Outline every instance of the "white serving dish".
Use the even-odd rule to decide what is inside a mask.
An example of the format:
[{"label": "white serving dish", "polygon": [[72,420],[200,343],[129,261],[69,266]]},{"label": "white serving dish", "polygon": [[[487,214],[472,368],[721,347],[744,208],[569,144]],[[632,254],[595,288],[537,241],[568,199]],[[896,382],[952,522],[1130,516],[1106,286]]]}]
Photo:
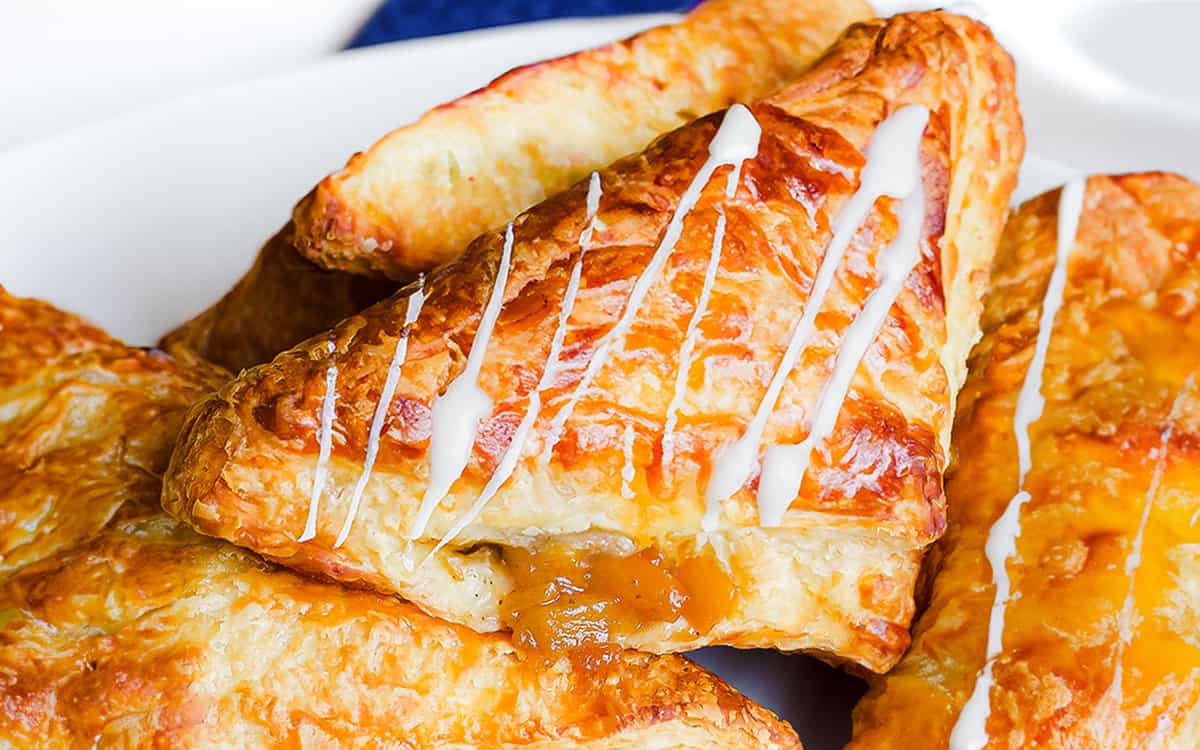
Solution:
[{"label": "white serving dish", "polygon": [[[285,221],[293,204],[315,181],[380,135],[434,105],[472,89],[513,66],[618,38],[668,17],[640,16],[599,20],[549,22],[434,38],[347,53],[301,70],[188,97],[88,126],[0,155],[0,213],[5,239],[0,255],[0,282],[17,294],[42,297],[87,316],[130,343],[147,344],[220,296],[248,265],[261,242]],[[1169,169],[1200,179],[1200,78],[1200,55],[1185,30],[1200,27],[1200,2],[1153,0],[1131,3],[1012,0],[991,3],[987,19],[1017,58],[1030,150],[1016,199],[1028,197],[1078,171]],[[849,709],[862,689],[856,680],[803,656],[710,649],[697,658],[793,723],[811,750],[838,748],[849,730]],[[876,7],[890,12],[920,3],[879,0]]]}]

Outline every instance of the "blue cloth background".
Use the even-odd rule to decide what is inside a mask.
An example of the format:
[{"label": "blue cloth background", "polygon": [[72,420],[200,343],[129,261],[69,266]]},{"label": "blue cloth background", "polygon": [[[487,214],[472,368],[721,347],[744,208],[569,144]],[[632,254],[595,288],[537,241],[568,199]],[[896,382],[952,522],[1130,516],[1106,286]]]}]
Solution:
[{"label": "blue cloth background", "polygon": [[350,47],[360,47],[405,39],[561,17],[590,17],[621,14],[685,10],[695,4],[697,0],[386,0],[350,43]]}]

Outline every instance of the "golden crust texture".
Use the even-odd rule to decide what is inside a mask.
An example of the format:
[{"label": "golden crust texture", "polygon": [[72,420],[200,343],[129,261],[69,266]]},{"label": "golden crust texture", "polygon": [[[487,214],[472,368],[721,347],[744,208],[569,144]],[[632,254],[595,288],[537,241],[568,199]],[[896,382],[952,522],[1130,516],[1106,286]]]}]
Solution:
[{"label": "golden crust texture", "polygon": [[[154,497],[187,406],[221,384],[220,375],[201,372],[181,374],[171,359],[161,352],[129,349],[92,326],[39,300],[11,298],[0,286],[0,504],[0,577],[82,543],[103,528],[127,502]],[[79,469],[92,461],[106,470],[92,473]]]},{"label": "golden crust texture", "polygon": [[323,267],[408,281],[415,273],[454,259],[472,239],[613,160],[640,149],[658,135],[735,102],[757,99],[792,79],[809,66],[848,25],[873,15],[865,0],[708,0],[675,24],[659,27],[617,43],[513,70],[482,89],[429,112],[413,124],[390,133],[317,186],[293,211],[298,251]]},{"label": "golden crust texture", "polygon": [[517,650],[506,636],[484,634],[436,620],[393,598],[317,583],[264,562],[249,553],[194,533],[158,508],[159,478],[186,405],[214,385],[209,375],[188,373],[160,352],[128,349],[91,327],[38,301],[15,299],[0,291],[0,633],[0,746],[7,748],[293,748],[297,747],[448,748],[800,748],[791,729],[682,657],[658,657],[626,653],[592,667]]},{"label": "golden crust texture", "polygon": [[[807,651],[874,670],[887,669],[906,648],[914,582],[922,551],[944,528],[941,483],[954,400],[977,329],[980,295],[1024,147],[1010,61],[983,26],[958,16],[928,12],[854,26],[809,75],[750,108],[762,129],[758,154],[744,163],[735,195],[725,196],[727,167],[718,170],[683,223],[682,234],[624,336],[574,402],[572,396],[662,240],[682,194],[701,166],[721,115],[703,118],[600,173],[599,213],[585,257],[580,250],[589,184],[581,184],[517,218],[503,309],[485,350],[478,382],[495,406],[482,421],[467,468],[411,544],[407,539],[428,481],[431,403],[462,370],[499,268],[506,233],[486,233],[463,258],[431,276],[419,318],[406,329],[409,289],[239,378],[192,410],[165,483],[164,506],[197,528],[305,570],[399,594],[437,615],[486,631],[507,627],[544,646],[528,616],[544,583],[560,594],[563,564],[588,581],[562,601],[547,630],[563,632],[562,618],[588,630],[584,638],[663,653],[713,643]],[[813,452],[812,470],[778,528],[762,528],[755,500],[756,474],[725,502],[714,534],[700,534],[704,489],[715,457],[744,430],[778,365],[830,237],[833,218],[857,187],[867,145],[882,119],[912,103],[932,111],[920,151],[926,207],[919,259],[857,372],[833,434]],[[763,438],[766,445],[799,442],[845,330],[879,280],[873,262],[897,234],[896,201],[882,199],[853,239],[816,320],[817,333],[789,375]],[[539,395],[544,405],[513,473],[473,522],[427,562],[418,564],[477,499],[512,441],[544,369],[576,258],[583,269],[562,346],[562,369]],[[712,257],[718,214],[728,223],[679,406],[671,458],[664,459],[665,423],[688,326]],[[363,468],[371,424],[399,339],[407,332],[407,353],[346,544],[335,544]],[[336,394],[328,472],[312,541],[300,542],[317,473],[320,425],[327,394]],[[654,592],[677,583],[681,596],[649,604]]]},{"label": "golden crust texture", "polygon": [[173,354],[196,353],[235,372],[263,361],[391,294],[400,284],[361,276],[386,276],[401,282],[457,257],[472,239],[598,167],[645,146],[655,136],[734,101],[755,99],[800,74],[848,24],[872,15],[864,0],[710,0],[680,21],[604,47],[515,70],[482,89],[436,109],[412,125],[396,130],[318,185],[295,209],[295,233],[291,222],[263,247],[251,269],[218,303],[164,338],[162,346]]},{"label": "golden crust texture", "polygon": [[[1020,533],[1006,570],[1012,587],[988,697],[987,748],[1191,748],[1200,746],[1200,383],[1200,187],[1174,175],[1158,173],[1088,179],[1076,240],[1067,257],[1065,294],[1051,331],[1042,382],[1045,410],[1030,430],[1032,466],[1023,485],[1031,496],[1020,512]],[[983,319],[984,338],[973,352],[955,428],[955,464],[948,475],[949,529],[936,549],[931,602],[915,627],[913,648],[892,673],[880,679],[856,710],[854,748],[943,748],[984,664],[989,612],[996,592],[984,546],[989,531],[1017,491],[1018,457],[1013,425],[1017,396],[1035,348],[1040,312],[1056,256],[1059,190],[1028,201],[1011,217],[1001,244]]]},{"label": "golden crust texture", "polygon": [[160,345],[172,355],[183,356],[193,353],[235,372],[266,361],[282,351],[381,300],[396,290],[397,284],[321,268],[299,255],[294,248],[290,224],[265,243],[249,271],[217,303],[164,337]]}]

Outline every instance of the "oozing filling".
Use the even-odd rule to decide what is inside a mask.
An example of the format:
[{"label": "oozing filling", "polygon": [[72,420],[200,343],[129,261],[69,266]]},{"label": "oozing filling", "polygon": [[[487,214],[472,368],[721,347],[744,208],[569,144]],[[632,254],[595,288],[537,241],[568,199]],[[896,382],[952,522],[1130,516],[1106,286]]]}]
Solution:
[{"label": "oozing filling", "polygon": [[530,648],[553,650],[604,649],[643,629],[667,623],[681,622],[686,630],[703,635],[728,614],[733,602],[734,582],[711,550],[673,563],[652,547],[626,556],[611,553],[558,546],[534,551],[517,548],[505,549],[505,562],[516,586],[501,604],[501,620],[512,630],[518,643]]}]

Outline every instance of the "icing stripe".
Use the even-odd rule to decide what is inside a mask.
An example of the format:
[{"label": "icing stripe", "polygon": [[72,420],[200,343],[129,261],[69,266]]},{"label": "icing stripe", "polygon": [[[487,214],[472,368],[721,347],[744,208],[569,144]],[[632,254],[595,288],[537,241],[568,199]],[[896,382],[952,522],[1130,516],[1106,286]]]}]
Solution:
[{"label": "icing stripe", "polygon": [[989,532],[985,549],[996,591],[990,613],[985,664],[975,683],[972,694],[962,709],[950,736],[950,750],[980,750],[988,741],[986,724],[990,711],[990,689],[992,685],[994,661],[1001,651],[1006,608],[1010,595],[1010,584],[1006,563],[1016,555],[1016,541],[1020,534],[1020,511],[1031,496],[1024,488],[1024,480],[1032,465],[1029,426],[1042,415],[1045,401],[1041,391],[1046,359],[1056,314],[1063,301],[1067,276],[1067,261],[1074,244],[1084,200],[1086,178],[1081,177],[1068,182],[1060,192],[1055,263],[1043,301],[1034,355],[1026,371],[1014,413],[1013,425],[1018,451],[1018,491]]},{"label": "icing stripe", "polygon": [[859,187],[839,212],[832,224],[833,236],[820,264],[801,317],[792,330],[787,348],[752,419],[739,439],[722,450],[716,458],[706,492],[705,531],[715,529],[721,503],[743,487],[749,479],[759,455],[759,448],[768,420],[776,405],[783,388],[800,355],[815,332],[815,321],[846,249],[878,199],[883,196],[902,197],[912,191],[914,179],[909,161],[918,147],[929,113],[924,107],[913,105],[898,110],[879,124],[868,147],[866,164],[862,169]]},{"label": "icing stripe", "polygon": [[1115,664],[1114,675],[1106,694],[1107,699],[1120,703],[1123,689],[1123,655],[1132,637],[1136,575],[1141,563],[1145,530],[1166,468],[1168,448],[1178,421],[1184,398],[1194,384],[1195,372],[1188,377],[1173,401],[1165,426],[1161,432],[1157,458],[1144,500],[1138,527],[1125,566],[1125,573],[1128,578],[1128,588],[1118,620],[1119,639],[1114,660]]},{"label": "icing stripe", "polygon": [[559,318],[552,341],[545,368],[536,389],[542,391],[550,387],[558,373],[562,347],[565,341],[569,320],[574,308],[580,286],[584,257],[591,246],[595,229],[602,227],[602,223],[598,218],[599,202],[602,196],[602,187],[599,172],[593,172],[590,179],[586,202],[587,213],[589,220],[579,239],[580,250],[572,269],[560,308]]},{"label": "icing stripe", "polygon": [[632,422],[627,422],[622,437],[623,463],[620,475],[621,479],[621,496],[625,499],[632,499],[635,493],[632,488],[632,482],[636,475],[633,452],[635,436],[634,426]]},{"label": "icing stripe", "polygon": [[420,274],[417,289],[408,297],[403,329],[396,343],[383,388],[370,425],[363,467],[354,488],[348,512],[333,548],[337,549],[346,541],[356,517],[365,488],[369,480],[376,459],[383,426],[397,389],[401,367],[406,360],[410,333],[419,315],[425,299],[424,291],[425,275]]},{"label": "icing stripe", "polygon": [[[336,365],[331,362],[326,368],[325,391],[322,401],[318,434],[319,453],[314,475],[308,512],[302,535],[298,538],[297,542],[307,542],[315,537],[320,498],[327,480],[327,466],[332,448],[332,426],[335,418],[336,386],[338,371]],[[327,342],[329,356],[332,357],[336,350],[335,343],[331,340]]]},{"label": "icing stripe", "polygon": [[503,248],[496,278],[475,334],[464,370],[448,384],[443,393],[435,399],[432,408],[432,424],[429,448],[429,480],[416,517],[408,535],[409,540],[420,539],[435,509],[466,468],[482,420],[491,414],[493,401],[478,385],[478,377],[492,332],[503,305],[504,292],[509,275],[514,241],[512,222],[506,228]]},{"label": "icing stripe", "polygon": [[718,209],[718,219],[714,229],[712,245],[701,292],[686,329],[685,337],[678,356],[679,362],[672,396],[667,408],[663,431],[661,464],[664,474],[669,476],[674,453],[675,436],[674,432],[677,421],[677,414],[686,391],[700,323],[706,312],[711,292],[720,263],[726,226],[726,218],[723,210]]},{"label": "icing stripe", "polygon": [[566,402],[552,420],[546,445],[541,457],[542,463],[548,463],[574,408],[586,392],[614,349],[622,345],[639,309],[672,253],[682,233],[685,218],[695,206],[708,182],[719,167],[727,165],[735,166],[756,156],[762,130],[750,110],[736,103],[727,112],[709,147],[709,155],[681,197],[660,243],[646,268],[638,278],[617,323],[601,338],[583,374]]},{"label": "icing stripe", "polygon": [[599,221],[596,216],[602,191],[599,173],[592,172],[587,199],[588,224],[582,233],[579,242],[580,251],[574,264],[561,305],[557,327],[551,343],[543,373],[535,389],[530,393],[525,415],[518,426],[495,471],[474,503],[439,541],[426,559],[433,556],[457,536],[465,528],[477,518],[487,504],[512,475],[522,455],[533,426],[538,418],[541,407],[541,393],[552,384],[557,368],[568,322],[573,309],[581,277],[583,258],[591,244],[594,231]]},{"label": "icing stripe", "polygon": [[892,243],[881,252],[876,264],[880,280],[847,330],[835,360],[834,369],[824,384],[813,409],[809,434],[797,445],[774,445],[765,451],[758,493],[760,524],[767,527],[780,526],[785,513],[798,494],[810,463],[813,449],[831,435],[848,393],[854,375],[871,344],[875,340],[909,275],[921,257],[920,240],[925,217],[925,201],[920,179],[919,150],[913,150],[912,158],[913,189],[900,205],[898,234]]}]

